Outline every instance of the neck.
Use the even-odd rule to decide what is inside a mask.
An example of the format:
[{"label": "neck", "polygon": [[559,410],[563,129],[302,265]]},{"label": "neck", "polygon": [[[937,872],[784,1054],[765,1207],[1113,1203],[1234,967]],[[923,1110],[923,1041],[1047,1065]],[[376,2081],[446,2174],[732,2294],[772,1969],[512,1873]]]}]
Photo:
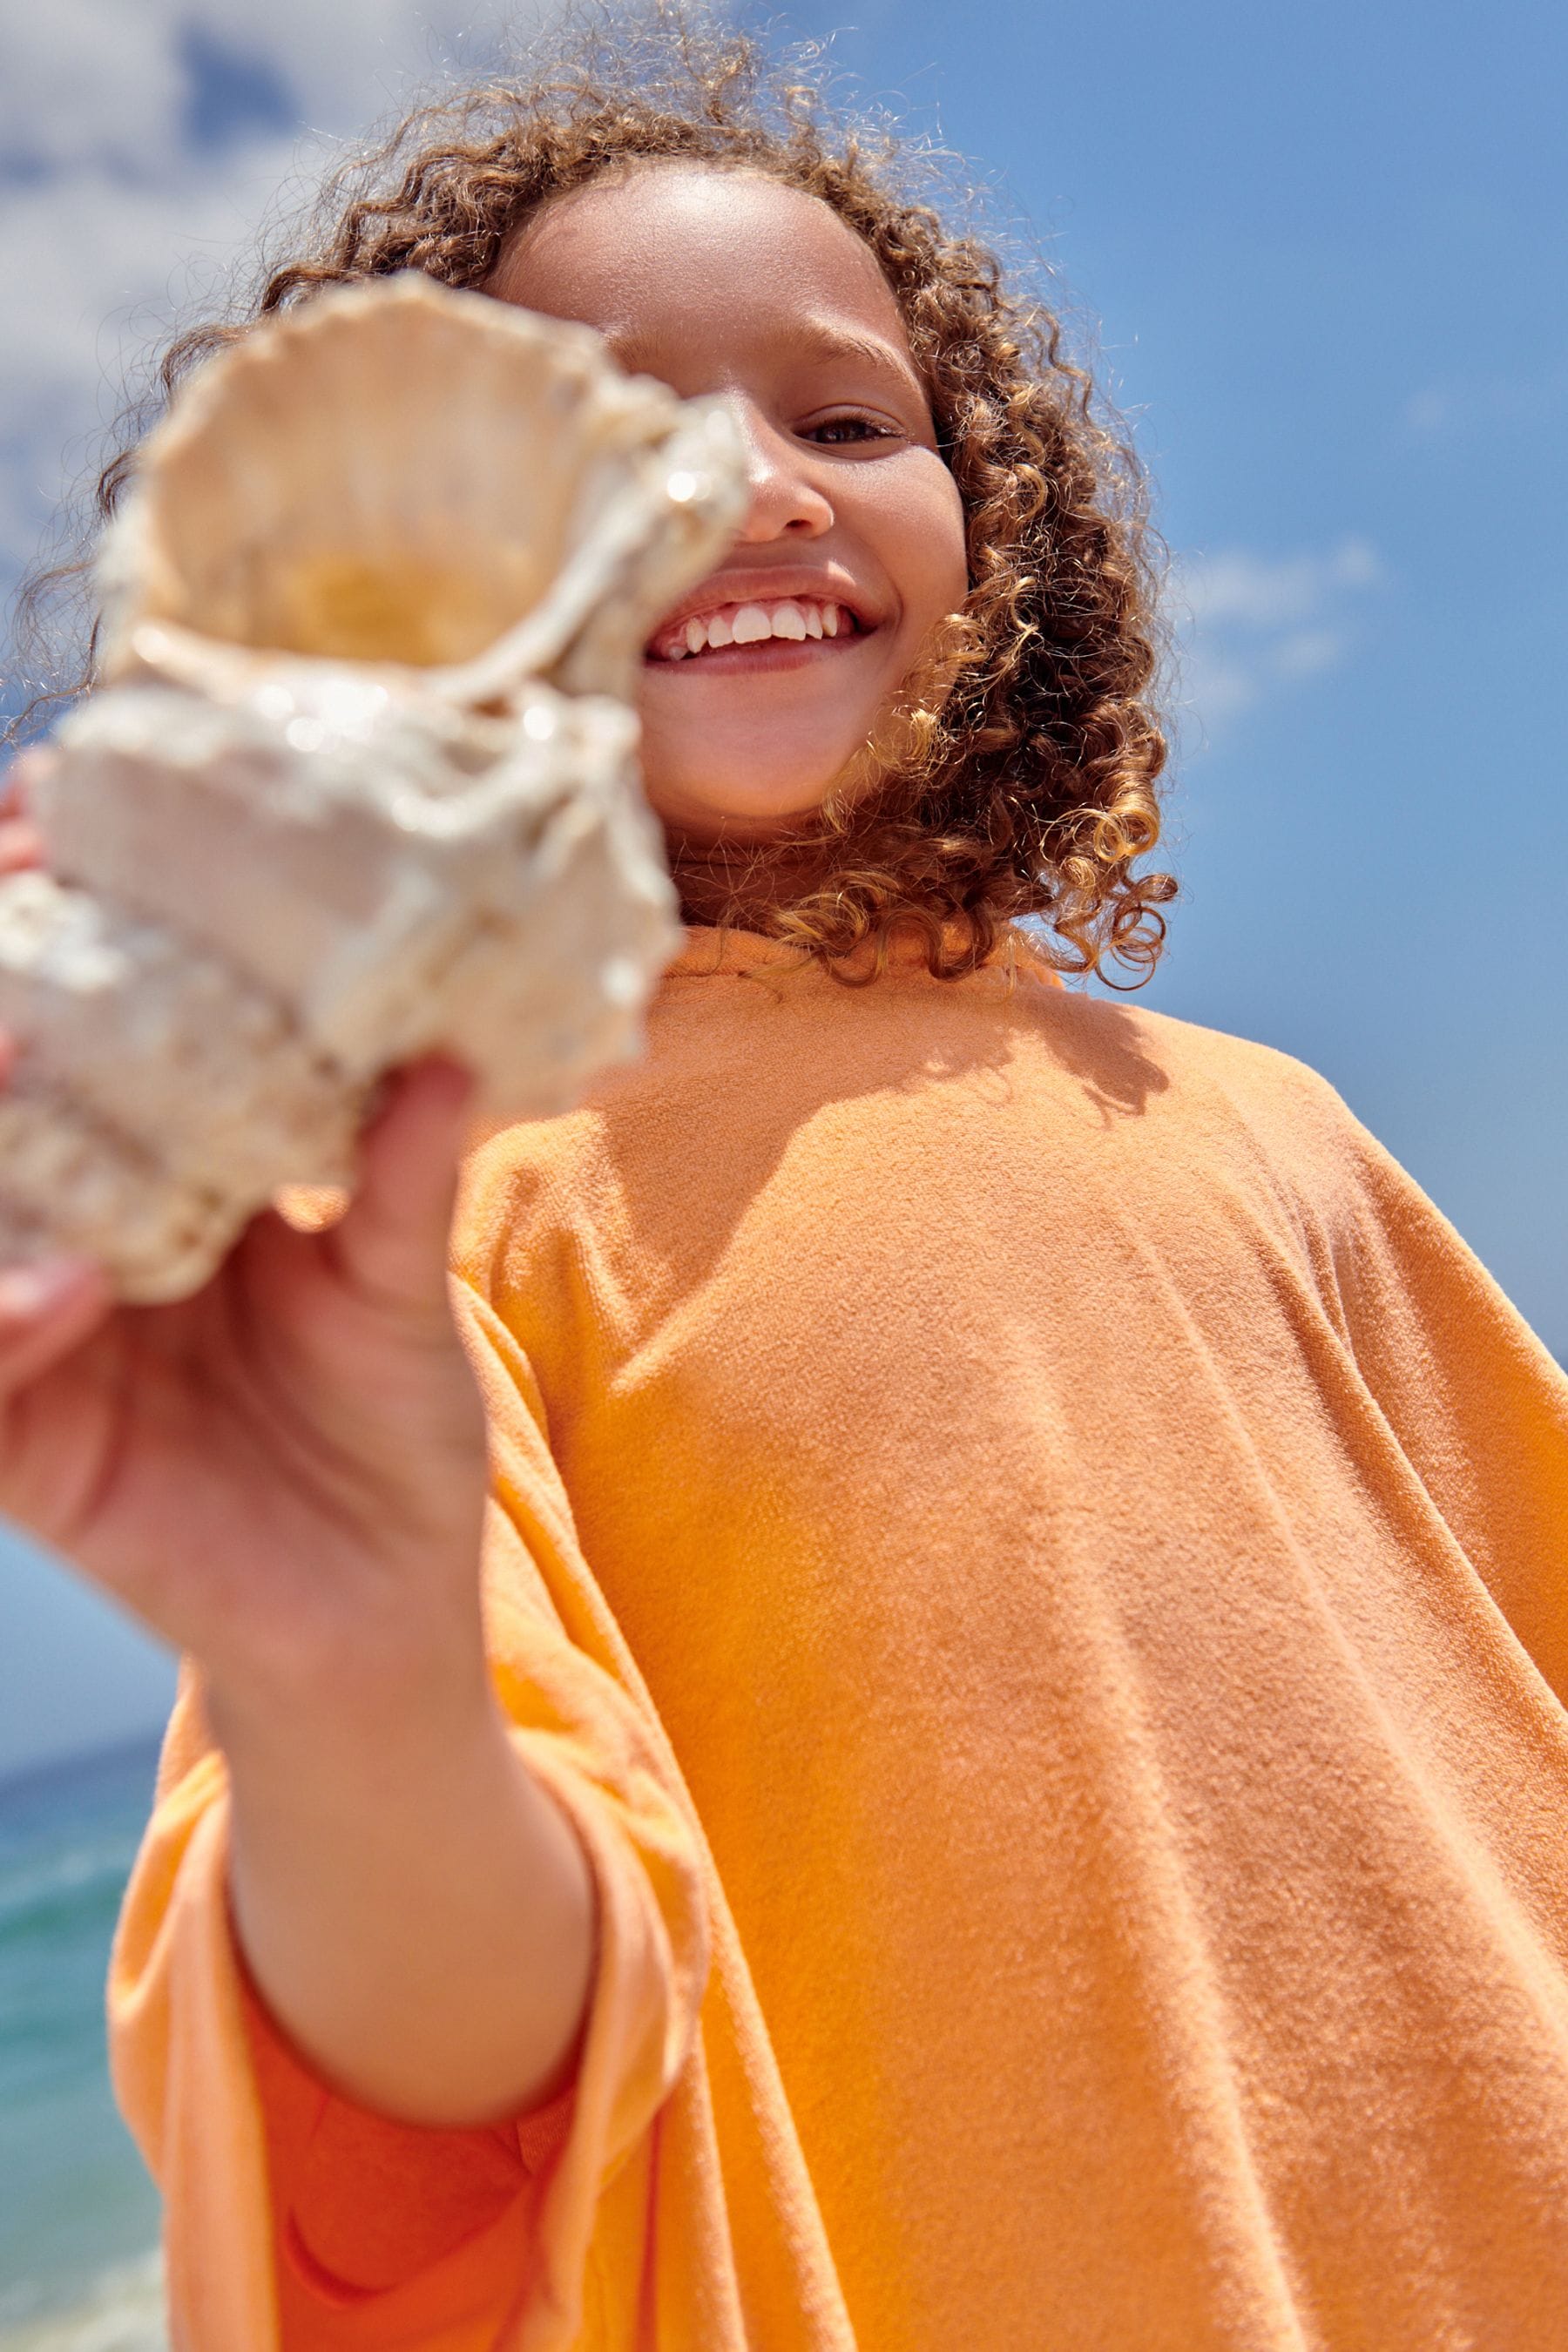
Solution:
[{"label": "neck", "polygon": [[680,836],[668,835],[667,849],[684,918],[689,923],[733,926],[756,930],[767,930],[771,915],[800,898],[821,872],[821,851],[811,844],[789,840],[769,845],[727,841],[696,843]]}]

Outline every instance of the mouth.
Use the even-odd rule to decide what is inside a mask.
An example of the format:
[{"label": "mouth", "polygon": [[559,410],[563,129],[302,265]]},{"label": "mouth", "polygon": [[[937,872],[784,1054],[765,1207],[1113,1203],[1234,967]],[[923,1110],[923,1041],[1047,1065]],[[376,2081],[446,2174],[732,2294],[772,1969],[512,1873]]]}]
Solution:
[{"label": "mouth", "polygon": [[865,620],[844,600],[798,594],[705,604],[661,625],[646,648],[645,662],[651,667],[726,671],[737,669],[789,667],[843,650],[871,634],[877,624]]}]

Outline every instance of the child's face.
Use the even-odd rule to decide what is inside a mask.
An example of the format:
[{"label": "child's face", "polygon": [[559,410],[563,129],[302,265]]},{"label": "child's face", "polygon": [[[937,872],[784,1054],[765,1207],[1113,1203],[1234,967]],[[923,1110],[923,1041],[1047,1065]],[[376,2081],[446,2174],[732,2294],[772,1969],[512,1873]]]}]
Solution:
[{"label": "child's face", "polygon": [[656,163],[579,189],[552,204],[506,254],[489,290],[530,309],[594,325],[626,367],[659,377],[682,395],[730,393],[743,417],[752,489],[750,515],[726,561],[676,606],[648,646],[643,674],[644,770],[650,800],[670,831],[691,841],[761,840],[817,807],[916,660],[933,625],[963,604],[967,584],[963,519],[958,490],[936,447],[930,406],[891,295],[870,252],[824,203],[761,177],[680,163]]}]

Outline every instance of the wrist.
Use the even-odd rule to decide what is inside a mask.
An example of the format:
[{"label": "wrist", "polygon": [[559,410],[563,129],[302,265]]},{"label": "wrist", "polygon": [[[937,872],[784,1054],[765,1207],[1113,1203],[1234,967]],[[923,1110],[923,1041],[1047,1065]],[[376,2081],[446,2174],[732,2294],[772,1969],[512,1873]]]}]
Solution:
[{"label": "wrist", "polygon": [[214,1724],[228,1769],[232,1874],[241,1880],[275,1885],[279,1873],[324,1887],[355,1879],[403,1878],[425,1853],[449,1853],[488,1812],[520,1767],[489,1685],[470,1690],[427,1686],[383,1708],[373,1719],[359,1714],[221,1712]]},{"label": "wrist", "polygon": [[232,1769],[282,1768],[294,1775],[322,1767],[338,1776],[362,1759],[407,1752],[412,1759],[468,1748],[480,1734],[500,1728],[477,1610],[471,1624],[417,1640],[369,1645],[341,1660],[321,1659],[285,1674],[262,1675],[242,1670],[203,1671],[203,1689],[209,1725]]}]

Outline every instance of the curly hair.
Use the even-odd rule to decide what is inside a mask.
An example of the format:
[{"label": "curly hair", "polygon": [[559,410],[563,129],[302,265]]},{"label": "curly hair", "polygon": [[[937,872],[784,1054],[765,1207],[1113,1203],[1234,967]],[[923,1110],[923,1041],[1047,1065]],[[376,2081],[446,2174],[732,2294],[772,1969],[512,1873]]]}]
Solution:
[{"label": "curly hair", "polygon": [[[452,286],[484,289],[510,240],[538,207],[611,170],[671,158],[762,173],[825,202],[873,252],[896,301],[931,400],[939,445],[963,498],[970,583],[965,604],[848,777],[796,839],[730,867],[719,909],[796,943],[846,979],[875,977],[899,932],[914,933],[932,973],[952,978],[985,961],[1024,918],[1058,971],[1147,979],[1162,951],[1173,877],[1133,869],[1158,842],[1165,739],[1152,697],[1157,666],[1155,579],[1142,469],[1085,369],[1066,355],[1060,318],[1041,300],[1008,291],[995,250],[971,233],[951,233],[926,195],[935,160],[891,129],[847,117],[794,68],[771,63],[757,40],[674,0],[657,0],[629,21],[624,7],[577,10],[521,71],[414,111],[380,146],[331,176],[299,253],[265,276],[250,320],[307,299],[320,289],[413,268]],[[171,343],[157,372],[162,403],[201,360],[247,331],[246,322],[196,326]],[[110,518],[136,461],[134,443],[117,453],[98,481],[96,513]],[[27,604],[81,568],[66,565],[31,583]],[[713,866],[698,912],[712,919]],[[776,877],[759,898],[759,865]]]}]

